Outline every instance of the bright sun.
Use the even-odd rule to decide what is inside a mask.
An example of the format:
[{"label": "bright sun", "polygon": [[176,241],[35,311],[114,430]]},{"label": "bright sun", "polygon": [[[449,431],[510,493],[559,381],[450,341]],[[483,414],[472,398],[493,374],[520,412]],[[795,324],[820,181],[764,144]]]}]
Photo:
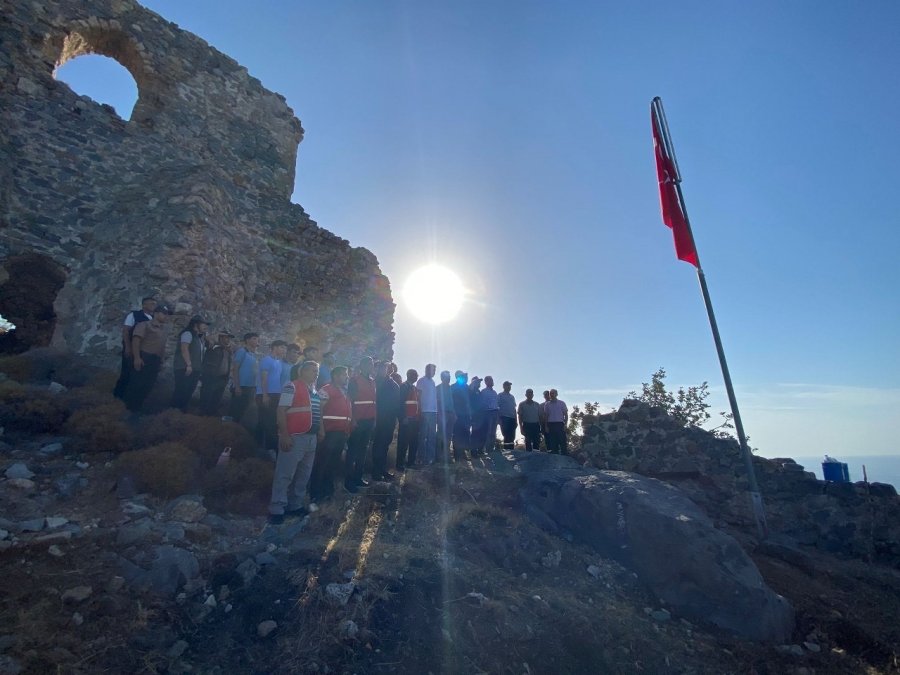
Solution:
[{"label": "bright sun", "polygon": [[413,272],[407,280],[403,289],[403,297],[411,312],[421,321],[432,324],[444,323],[456,317],[462,305],[465,292],[459,277],[449,269],[435,264],[429,264]]}]

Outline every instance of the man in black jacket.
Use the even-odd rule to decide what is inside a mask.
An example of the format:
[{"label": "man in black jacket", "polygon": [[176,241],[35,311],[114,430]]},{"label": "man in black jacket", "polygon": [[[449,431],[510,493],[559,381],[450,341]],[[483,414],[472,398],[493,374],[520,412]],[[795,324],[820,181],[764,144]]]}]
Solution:
[{"label": "man in black jacket", "polygon": [[389,446],[392,441],[400,412],[400,388],[393,379],[388,376],[388,363],[378,361],[375,366],[375,379],[377,396],[376,405],[376,420],[373,434],[372,453],[373,466],[372,471],[372,480],[391,480],[394,476],[387,471],[387,457]]},{"label": "man in black jacket", "polygon": [[201,375],[200,410],[202,415],[215,416],[219,415],[219,407],[230,375],[232,363],[232,355],[231,340],[234,336],[228,331],[224,329],[218,332],[217,342],[211,348],[207,349],[203,357]]}]

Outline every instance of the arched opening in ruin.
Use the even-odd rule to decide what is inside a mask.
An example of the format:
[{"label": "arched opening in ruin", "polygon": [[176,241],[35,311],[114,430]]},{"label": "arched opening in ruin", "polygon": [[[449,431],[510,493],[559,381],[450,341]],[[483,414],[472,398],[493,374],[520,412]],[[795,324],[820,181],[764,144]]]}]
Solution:
[{"label": "arched opening in ruin", "polygon": [[96,25],[86,22],[79,22],[64,34],[55,34],[45,44],[45,49],[49,57],[55,60],[54,76],[78,93],[86,95],[99,102],[111,105],[123,119],[140,119],[148,115],[148,110],[140,111],[143,102],[142,93],[146,88],[148,79],[143,49],[133,37],[103,20],[98,20]]},{"label": "arched opening in ruin", "polygon": [[119,117],[125,120],[131,119],[132,112],[138,99],[138,85],[128,70],[112,58],[95,54],[86,54],[70,60],[55,70],[55,78],[66,84],[75,92],[89,97],[98,103],[111,106]]},{"label": "arched opening in ruin", "polygon": [[32,348],[49,345],[56,325],[54,302],[66,279],[66,270],[48,257],[38,254],[31,253],[9,258],[0,264],[0,315],[17,326],[14,330],[0,336],[0,353],[20,353]]}]

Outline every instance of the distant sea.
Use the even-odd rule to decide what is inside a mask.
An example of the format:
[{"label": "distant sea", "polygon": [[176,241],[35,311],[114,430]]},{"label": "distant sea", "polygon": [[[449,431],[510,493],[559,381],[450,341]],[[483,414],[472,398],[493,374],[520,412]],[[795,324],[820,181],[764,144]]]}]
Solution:
[{"label": "distant sea", "polygon": [[[900,455],[881,455],[879,456],[833,456],[834,459],[847,464],[851,482],[863,481],[863,465],[865,468],[869,483],[875,482],[892,484],[900,493]],[[825,456],[811,457],[793,457],[797,463],[803,465],[807,471],[813,471],[819,479],[823,479],[822,464]]]}]

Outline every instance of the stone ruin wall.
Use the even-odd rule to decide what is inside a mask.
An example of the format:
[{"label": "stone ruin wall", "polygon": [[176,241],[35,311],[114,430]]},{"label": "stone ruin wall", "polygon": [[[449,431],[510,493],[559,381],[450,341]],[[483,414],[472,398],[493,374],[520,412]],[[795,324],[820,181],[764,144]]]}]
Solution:
[{"label": "stone ruin wall", "polygon": [[[582,459],[597,468],[632,472],[669,482],[683,491],[722,528],[742,539],[744,534],[755,532],[745,468],[737,441],[731,438],[719,438],[702,429],[684,427],[662,409],[633,400],[625,400],[617,412],[585,418]],[[792,459],[768,459],[754,455],[753,462],[771,533],[788,537],[798,543],[849,557],[878,561],[900,569],[900,498],[891,484],[836,483],[819,480]]]},{"label": "stone ruin wall", "polygon": [[[46,323],[54,346],[111,360],[119,347],[121,319],[143,295],[154,293],[174,307],[182,324],[196,311],[238,334],[255,329],[265,340],[286,337],[336,351],[341,359],[353,359],[364,353],[391,356],[393,306],[389,284],[374,255],[317,226],[298,204],[291,204],[297,148],[304,130],[283,97],[264,88],[247,70],[194,35],[129,0],[0,0],[0,314],[5,300],[19,303],[36,295],[29,286],[14,287],[20,278],[51,279],[59,290]],[[54,69],[71,59],[90,52],[111,57],[128,69],[138,86],[138,99],[129,121],[54,79]]]}]

